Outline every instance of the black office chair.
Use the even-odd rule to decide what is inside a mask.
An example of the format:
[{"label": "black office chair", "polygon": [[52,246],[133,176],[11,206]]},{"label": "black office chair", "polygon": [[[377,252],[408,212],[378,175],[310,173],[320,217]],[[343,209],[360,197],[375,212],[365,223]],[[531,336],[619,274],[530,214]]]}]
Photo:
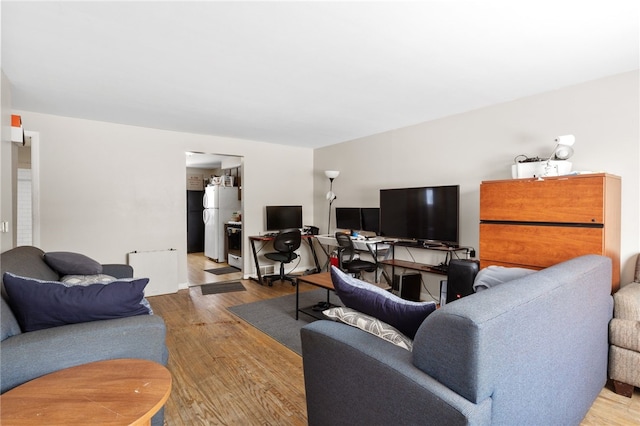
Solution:
[{"label": "black office chair", "polygon": [[284,265],[291,262],[299,256],[294,252],[301,246],[301,233],[299,229],[286,229],[280,231],[275,238],[273,242],[273,245],[276,252],[266,253],[265,257],[271,260],[280,262],[280,268],[279,275],[272,275],[264,277],[268,282],[268,286],[272,286],[275,279],[279,279],[281,281],[290,281],[293,285],[297,284],[294,278],[285,274]]},{"label": "black office chair", "polygon": [[345,272],[353,274],[356,278],[360,278],[360,276],[363,271],[368,272],[373,272],[377,269],[377,265],[375,263],[359,259],[356,255],[356,250],[350,236],[342,232],[336,232],[335,237],[338,244],[338,257],[340,269]]}]

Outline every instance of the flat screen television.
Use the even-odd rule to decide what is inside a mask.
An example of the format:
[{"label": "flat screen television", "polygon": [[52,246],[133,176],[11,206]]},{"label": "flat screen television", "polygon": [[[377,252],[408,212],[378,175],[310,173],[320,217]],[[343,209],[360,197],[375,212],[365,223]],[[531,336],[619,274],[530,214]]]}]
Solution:
[{"label": "flat screen television", "polygon": [[302,206],[266,206],[266,231],[278,231],[283,229],[296,228],[303,228]]},{"label": "flat screen television", "polygon": [[361,214],[362,230],[364,231],[373,232],[377,235],[380,231],[379,223],[380,217],[380,209],[376,207],[374,208],[361,208]]},{"label": "flat screen television", "polygon": [[459,244],[459,185],[453,185],[449,186],[439,186],[380,190],[380,234],[384,237],[415,240],[426,242],[430,241],[448,244]]},{"label": "flat screen television", "polygon": [[336,227],[340,229],[356,231],[362,229],[361,220],[361,215],[360,208],[342,207],[336,207],[335,211],[336,217]]}]

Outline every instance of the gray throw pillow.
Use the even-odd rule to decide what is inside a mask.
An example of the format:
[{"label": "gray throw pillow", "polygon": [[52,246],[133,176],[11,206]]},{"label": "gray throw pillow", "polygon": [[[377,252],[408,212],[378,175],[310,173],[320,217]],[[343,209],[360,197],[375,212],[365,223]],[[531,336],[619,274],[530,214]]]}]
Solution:
[{"label": "gray throw pillow", "polygon": [[44,254],[44,261],[61,276],[68,275],[93,275],[102,273],[102,265],[98,262],[82,254],[70,252],[49,252]]},{"label": "gray throw pillow", "polygon": [[495,266],[494,265],[481,269],[475,277],[473,288],[474,292],[478,292],[515,279],[528,275],[538,271],[524,268]]}]

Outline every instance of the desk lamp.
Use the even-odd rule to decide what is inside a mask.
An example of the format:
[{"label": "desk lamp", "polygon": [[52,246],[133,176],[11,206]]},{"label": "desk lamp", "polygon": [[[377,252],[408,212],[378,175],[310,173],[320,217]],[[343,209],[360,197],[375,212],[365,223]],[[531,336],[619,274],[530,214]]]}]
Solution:
[{"label": "desk lamp", "polygon": [[[575,135],[567,135],[559,136],[555,138],[556,145],[553,152],[550,156],[546,161],[545,170],[545,175],[551,175],[550,171],[553,167],[550,161],[559,160],[561,161],[569,159],[572,156],[574,152],[572,147],[575,142]],[[555,174],[559,174],[559,172]]]},{"label": "desk lamp", "polygon": [[339,176],[340,172],[333,170],[325,170],[325,176],[329,178],[330,182],[330,188],[326,195],[326,198],[329,202],[329,209],[328,224],[327,233],[330,234],[331,211],[333,201],[337,198],[335,194],[332,190],[333,180]]}]

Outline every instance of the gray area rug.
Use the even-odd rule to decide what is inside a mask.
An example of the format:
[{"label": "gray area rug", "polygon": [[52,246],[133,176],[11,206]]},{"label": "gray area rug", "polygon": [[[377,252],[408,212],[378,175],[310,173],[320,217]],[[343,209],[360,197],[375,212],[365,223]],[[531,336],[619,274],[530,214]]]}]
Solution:
[{"label": "gray area rug", "polygon": [[205,272],[211,273],[217,275],[230,274],[228,273],[240,272],[240,269],[235,267],[229,266],[227,267],[222,267],[210,269],[205,269]]},{"label": "gray area rug", "polygon": [[229,281],[227,282],[222,282],[206,284],[201,285],[201,291],[203,295],[207,295],[240,291],[246,291],[246,289],[240,281]]},{"label": "gray area rug", "polygon": [[[305,325],[317,319],[303,313],[299,313],[299,320],[295,320],[295,294],[270,299],[231,307],[227,309],[264,333],[268,335],[295,352],[301,355],[300,329]],[[300,293],[300,308],[311,307],[319,302],[326,301],[327,290],[321,289]],[[341,305],[339,299],[334,292],[330,292],[330,303]]]}]

